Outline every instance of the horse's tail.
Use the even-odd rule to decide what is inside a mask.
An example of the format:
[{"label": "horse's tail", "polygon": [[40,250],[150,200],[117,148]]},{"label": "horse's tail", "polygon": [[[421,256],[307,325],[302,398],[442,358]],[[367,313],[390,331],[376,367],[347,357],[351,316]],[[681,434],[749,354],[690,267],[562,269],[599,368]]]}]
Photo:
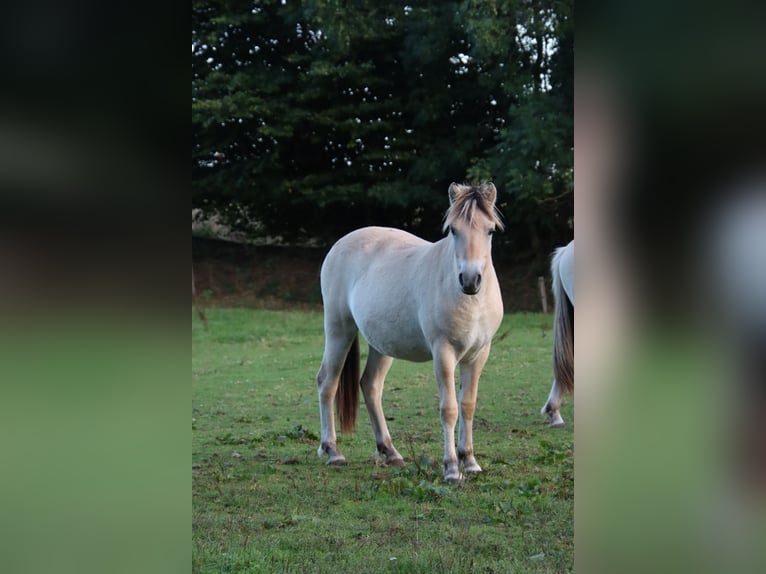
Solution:
[{"label": "horse's tail", "polygon": [[348,353],[341,373],[338,391],[336,395],[338,412],[340,421],[341,433],[348,434],[355,432],[356,419],[359,403],[360,369],[360,353],[359,348],[358,335],[355,335],[352,345]]},{"label": "horse's tail", "polygon": [[551,264],[553,291],[555,303],[554,328],[553,365],[554,376],[558,385],[569,393],[573,393],[574,385],[574,308],[563,287],[559,271],[559,262],[564,250],[561,248],[556,250]]}]

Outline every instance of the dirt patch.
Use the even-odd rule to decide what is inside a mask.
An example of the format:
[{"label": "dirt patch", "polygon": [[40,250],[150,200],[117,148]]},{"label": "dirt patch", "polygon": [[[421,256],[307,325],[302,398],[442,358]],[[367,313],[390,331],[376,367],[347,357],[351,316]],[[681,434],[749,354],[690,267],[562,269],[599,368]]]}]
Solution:
[{"label": "dirt patch", "polygon": [[[197,293],[201,302],[207,307],[236,307],[278,309],[287,308],[321,309],[321,297],[318,272],[329,248],[254,246],[209,239],[192,238],[192,257]],[[495,262],[506,312],[525,311],[540,311],[541,307],[537,285],[537,276],[528,264],[500,260]]]}]

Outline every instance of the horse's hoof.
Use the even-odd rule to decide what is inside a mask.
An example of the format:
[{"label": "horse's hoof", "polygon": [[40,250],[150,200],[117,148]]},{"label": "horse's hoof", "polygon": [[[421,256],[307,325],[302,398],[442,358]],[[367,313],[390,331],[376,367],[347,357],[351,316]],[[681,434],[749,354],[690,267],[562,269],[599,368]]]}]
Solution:
[{"label": "horse's hoof", "polygon": [[394,458],[386,460],[386,465],[398,468],[403,468],[405,465],[405,461],[400,457],[396,457],[398,458]]},{"label": "horse's hoof", "polygon": [[464,467],[464,472],[467,473],[472,474],[476,474],[482,472],[482,469],[479,464],[474,461],[473,463],[466,463]]},{"label": "horse's hoof", "polygon": [[450,473],[444,474],[443,478],[445,482],[451,484],[455,484],[460,482],[464,480],[464,476],[459,472]]},{"label": "horse's hoof", "polygon": [[565,427],[565,423],[561,417],[560,415],[556,414],[556,416],[552,416],[548,426],[551,428],[563,428]]},{"label": "horse's hoof", "polygon": [[557,411],[554,411],[547,413],[549,417],[549,422],[548,426],[551,428],[564,428],[565,424],[559,412]]},{"label": "horse's hoof", "polygon": [[346,466],[347,462],[344,456],[340,455],[335,455],[337,456],[332,457],[328,460],[326,464],[332,466]]},{"label": "horse's hoof", "polygon": [[461,481],[464,477],[460,471],[459,466],[456,461],[451,461],[444,464],[443,473],[443,478],[445,482],[450,483],[455,483]]}]

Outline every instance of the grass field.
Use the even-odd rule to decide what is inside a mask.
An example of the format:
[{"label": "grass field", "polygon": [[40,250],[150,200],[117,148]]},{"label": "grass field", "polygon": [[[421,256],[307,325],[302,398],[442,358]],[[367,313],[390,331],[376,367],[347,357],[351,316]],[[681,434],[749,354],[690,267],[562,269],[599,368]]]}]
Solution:
[{"label": "grass field", "polygon": [[480,384],[474,430],[475,455],[484,472],[458,485],[445,485],[441,479],[442,436],[432,364],[396,361],[386,381],[384,408],[394,443],[408,463],[402,470],[376,464],[375,443],[363,404],[354,436],[339,436],[339,446],[350,464],[342,468],[328,467],[317,457],[319,417],[315,378],[323,352],[322,312],[209,309],[207,332],[194,316],[192,323],[192,412],[193,572],[354,572],[448,573],[571,572],[574,552],[573,400],[567,400],[561,412],[568,426],[563,430],[549,429],[539,411],[550,388],[551,317],[539,314],[507,315],[497,335]]}]

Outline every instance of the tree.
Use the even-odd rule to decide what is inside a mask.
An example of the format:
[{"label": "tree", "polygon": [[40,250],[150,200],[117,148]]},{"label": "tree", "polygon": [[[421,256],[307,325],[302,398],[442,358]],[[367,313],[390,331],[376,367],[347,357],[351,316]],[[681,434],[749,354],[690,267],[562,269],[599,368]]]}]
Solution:
[{"label": "tree", "polygon": [[[496,83],[506,95],[507,111],[495,133],[494,145],[472,163],[474,177],[492,177],[504,194],[501,206],[514,236],[511,241],[523,250],[529,250],[537,256],[538,267],[542,266],[554,246],[566,243],[571,237],[574,180],[573,163],[573,46],[574,34],[572,2],[528,1],[524,2],[470,2],[470,29],[478,57],[488,62],[500,62],[495,66],[509,66],[508,73]],[[499,41],[499,33],[503,30],[514,37],[517,50],[513,53],[506,42]]]},{"label": "tree", "polygon": [[538,247],[545,249],[562,235],[561,228],[571,214],[572,137],[571,116],[571,2],[421,2],[414,6],[394,1],[328,1],[243,3],[223,0],[193,1],[192,46],[193,206],[225,213],[230,223],[264,235],[279,235],[288,240],[312,238],[329,242],[351,228],[369,224],[396,225],[430,238],[438,237],[449,182],[467,179],[493,179],[500,190],[501,205],[510,225],[504,241],[532,247],[525,238],[536,235]]}]

